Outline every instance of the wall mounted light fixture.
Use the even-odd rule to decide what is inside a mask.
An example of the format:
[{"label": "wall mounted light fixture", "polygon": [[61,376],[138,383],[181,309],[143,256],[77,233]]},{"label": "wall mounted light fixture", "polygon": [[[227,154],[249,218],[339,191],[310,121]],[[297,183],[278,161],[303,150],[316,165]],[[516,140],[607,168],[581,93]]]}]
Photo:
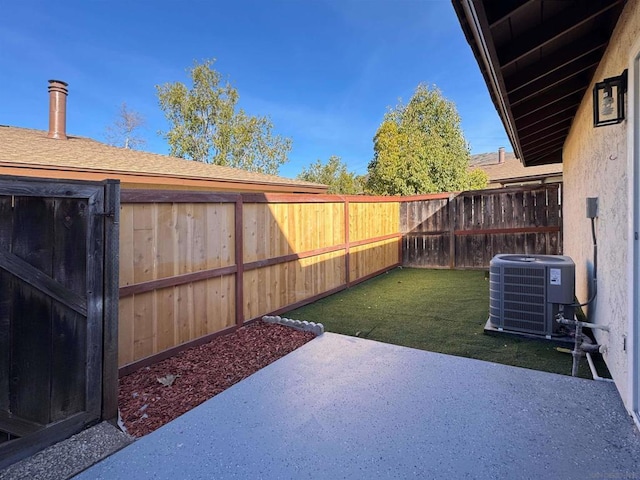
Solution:
[{"label": "wall mounted light fixture", "polygon": [[608,78],[601,82],[595,84],[593,91],[593,103],[594,125],[596,127],[620,123],[624,120],[625,116],[624,105],[624,95],[627,89],[627,70],[625,69],[620,76]]}]

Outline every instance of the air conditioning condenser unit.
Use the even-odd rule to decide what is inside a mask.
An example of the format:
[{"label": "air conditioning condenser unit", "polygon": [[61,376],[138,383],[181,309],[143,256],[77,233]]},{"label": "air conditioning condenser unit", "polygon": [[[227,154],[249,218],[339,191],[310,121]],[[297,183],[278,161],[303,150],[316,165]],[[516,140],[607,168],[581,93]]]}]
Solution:
[{"label": "air conditioning condenser unit", "polygon": [[562,334],[561,326],[554,320],[561,308],[572,317],[575,294],[575,265],[571,257],[558,255],[534,255],[498,254],[490,261],[490,309],[488,327],[502,331],[509,331],[551,338]]}]

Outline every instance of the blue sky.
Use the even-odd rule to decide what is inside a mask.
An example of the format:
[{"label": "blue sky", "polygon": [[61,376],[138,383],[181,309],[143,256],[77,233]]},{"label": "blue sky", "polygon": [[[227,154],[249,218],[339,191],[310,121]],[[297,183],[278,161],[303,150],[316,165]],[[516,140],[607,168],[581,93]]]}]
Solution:
[{"label": "blue sky", "polygon": [[511,147],[449,0],[239,0],[219,1],[197,0],[90,0],[67,2],[6,1],[0,19],[0,124],[47,130],[48,79],[59,79],[69,83],[67,132],[104,141],[106,127],[113,122],[122,101],[147,119],[143,133],[149,151],[166,154],[169,146],[157,132],[169,128],[157,101],[155,85],[177,81],[188,82],[187,68],[195,61],[216,58],[215,69],[227,77],[240,93],[240,106],[251,115],[269,115],[277,133],[294,140],[289,163],[280,168],[280,174],[291,178],[317,159],[325,161],[332,155],[340,156],[352,171],[363,174],[373,155],[373,138],[387,108],[409,99],[419,82],[437,86],[458,107],[464,132],[473,153],[497,151],[499,146]]}]

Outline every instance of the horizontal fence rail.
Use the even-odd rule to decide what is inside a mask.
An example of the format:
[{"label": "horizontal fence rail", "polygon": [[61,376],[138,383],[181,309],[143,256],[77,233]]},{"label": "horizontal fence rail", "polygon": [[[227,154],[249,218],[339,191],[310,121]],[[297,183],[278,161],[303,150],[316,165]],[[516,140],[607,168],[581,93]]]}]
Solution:
[{"label": "horizontal fence rail", "polygon": [[487,268],[494,255],[499,253],[558,254],[562,253],[561,183],[464,192],[437,199],[420,199],[401,203],[401,228],[403,235],[403,265],[414,267],[443,268]]},{"label": "horizontal fence rail", "polygon": [[176,353],[179,349],[207,341],[266,314],[277,314],[336,292],[399,265],[402,257],[402,235],[399,229],[399,198],[325,195],[265,194],[216,194],[195,192],[123,190],[121,196],[120,237],[120,298],[119,363],[123,374]]}]

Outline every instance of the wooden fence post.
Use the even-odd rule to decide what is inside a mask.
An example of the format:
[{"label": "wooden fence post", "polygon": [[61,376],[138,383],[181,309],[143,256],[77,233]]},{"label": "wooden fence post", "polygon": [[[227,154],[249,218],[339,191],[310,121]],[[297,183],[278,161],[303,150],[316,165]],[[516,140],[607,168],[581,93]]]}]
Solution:
[{"label": "wooden fence post", "polygon": [[349,229],[350,225],[350,221],[349,202],[348,198],[343,198],[344,202],[345,232],[345,284],[347,288],[350,287],[350,233]]},{"label": "wooden fence post", "polygon": [[449,227],[449,258],[450,256],[449,267],[451,269],[455,269],[456,264],[455,259],[456,252],[455,245],[455,230],[456,208],[455,206],[456,202],[456,196],[453,194],[449,196],[448,203],[448,211],[449,219],[448,217]]},{"label": "wooden fence post", "polygon": [[119,180],[106,180],[105,185],[105,212],[109,215],[105,216],[105,237],[103,279],[103,349],[102,400],[101,419],[116,423],[118,416],[118,342],[119,278],[119,229],[120,207],[120,185]]},{"label": "wooden fence post", "polygon": [[239,195],[235,203],[235,250],[236,272],[236,290],[235,295],[236,303],[236,326],[241,327],[244,323],[244,265],[243,242],[243,201],[242,196]]}]

